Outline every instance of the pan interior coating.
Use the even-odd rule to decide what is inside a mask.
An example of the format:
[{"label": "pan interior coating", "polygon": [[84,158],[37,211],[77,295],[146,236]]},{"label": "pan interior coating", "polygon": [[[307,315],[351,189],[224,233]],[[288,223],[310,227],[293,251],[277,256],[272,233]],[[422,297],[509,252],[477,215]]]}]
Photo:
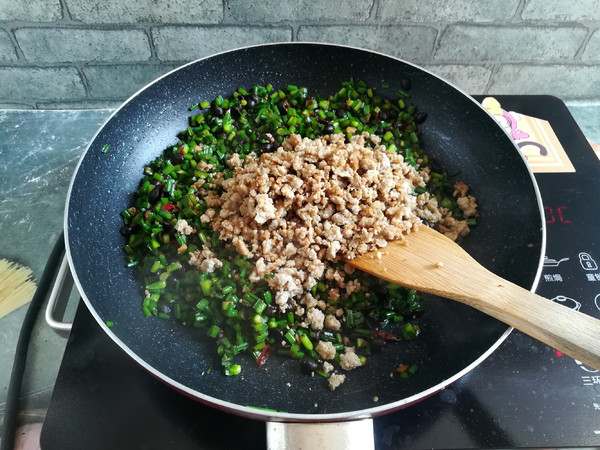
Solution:
[{"label": "pan interior coating", "polygon": [[[173,320],[148,319],[141,313],[140,282],[124,266],[121,213],[128,205],[142,175],[143,166],[177,141],[177,134],[188,126],[189,105],[234,93],[237,88],[269,83],[276,87],[291,84],[308,87],[309,93],[330,94],[349,78],[364,80],[370,87],[390,83],[390,96],[403,78],[411,80],[411,101],[429,116],[421,126],[423,148],[449,172],[458,169],[480,203],[481,218],[463,245],[483,266],[523,287],[531,288],[537,281],[544,241],[544,229],[535,182],[512,141],[475,101],[423,69],[390,57],[353,48],[315,44],[278,44],[241,49],[203,59],[178,69],[136,94],[108,120],[91,144],[79,166],[72,183],[66,214],[67,243],[72,270],[86,303],[100,322],[113,321],[114,327],[107,331],[122,347],[136,355],[157,376],[201,400],[229,410],[229,403],[290,413],[290,417],[307,414],[371,415],[375,409],[395,408],[446,382],[483,356],[507,334],[508,326],[462,304],[429,296],[422,302],[426,314],[418,321],[422,331],[417,340],[387,346],[384,351],[369,358],[367,365],[350,373],[344,385],[332,392],[323,379],[312,379],[301,374],[297,361],[276,357],[260,368],[251,359],[243,360],[243,376],[229,378],[221,374],[213,342],[205,338],[206,330],[183,327]],[[393,375],[398,363],[417,363],[420,371],[405,380]],[[101,151],[110,144],[109,152]]]}]

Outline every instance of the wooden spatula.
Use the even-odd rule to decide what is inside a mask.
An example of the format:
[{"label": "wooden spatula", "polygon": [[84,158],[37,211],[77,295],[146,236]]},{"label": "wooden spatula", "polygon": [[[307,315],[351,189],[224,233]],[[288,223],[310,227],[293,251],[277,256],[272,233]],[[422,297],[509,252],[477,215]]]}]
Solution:
[{"label": "wooden spatula", "polygon": [[405,243],[391,242],[379,252],[372,252],[346,262],[358,269],[399,285],[461,302],[473,307],[594,368],[600,369],[600,321],[592,317],[546,299],[493,274],[478,263],[456,243],[429,227],[420,226],[417,231],[409,234]]}]

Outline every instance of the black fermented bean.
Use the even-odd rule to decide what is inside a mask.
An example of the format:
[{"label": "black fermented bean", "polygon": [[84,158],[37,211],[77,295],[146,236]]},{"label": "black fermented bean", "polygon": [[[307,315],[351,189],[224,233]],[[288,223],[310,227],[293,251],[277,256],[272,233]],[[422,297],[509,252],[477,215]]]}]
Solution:
[{"label": "black fermented bean", "polygon": [[182,154],[181,156],[181,153],[177,152],[172,155],[171,160],[174,165],[176,165],[180,164],[184,162],[184,158]]},{"label": "black fermented bean", "polygon": [[265,316],[270,317],[268,318],[274,317],[277,313],[277,308],[271,305],[267,305],[267,306],[263,312]]},{"label": "black fermented bean", "polygon": [[393,127],[398,129],[403,130],[405,126],[405,124],[400,120],[396,120],[393,125]]},{"label": "black fermented bean", "polygon": [[415,115],[414,120],[416,124],[420,124],[424,122],[427,119],[428,115],[427,113],[423,112],[419,112]]},{"label": "black fermented bean", "polygon": [[405,78],[404,77],[401,81],[401,86],[403,90],[410,90],[411,86],[411,82],[409,79]]},{"label": "black fermented bean", "polygon": [[164,223],[163,226],[163,231],[172,236],[174,235],[176,231],[174,227],[170,224],[168,223]]},{"label": "black fermented bean", "polygon": [[260,136],[261,146],[260,146],[262,151],[266,153],[267,152],[271,152],[277,149],[277,144],[273,136],[270,134],[265,133]]},{"label": "black fermented bean", "polygon": [[307,357],[302,357],[300,361],[301,363],[301,369],[303,374],[311,376],[315,371],[319,369],[319,366],[317,362],[311,358]]},{"label": "black fermented bean", "polygon": [[277,341],[285,339],[284,338],[284,333],[281,329],[277,328],[273,328],[269,330],[269,334]]},{"label": "black fermented bean", "polygon": [[278,109],[280,114],[283,115],[285,115],[286,114],[288,110],[288,106],[286,102],[282,100],[277,103],[277,109]]},{"label": "black fermented bean", "polygon": [[294,311],[295,307],[293,302],[292,299],[289,299],[287,302],[285,309],[286,309],[286,312],[290,312]]},{"label": "black fermented bean", "polygon": [[224,111],[222,107],[215,105],[213,105],[212,110],[214,116],[217,117],[223,117],[224,113]]},{"label": "black fermented bean", "polygon": [[265,142],[261,144],[261,151],[264,153],[268,153],[274,151],[275,147],[274,143],[269,141],[270,142]]},{"label": "black fermented bean", "polygon": [[158,182],[149,193],[148,196],[150,202],[153,203],[157,202],[162,196],[162,185]]}]

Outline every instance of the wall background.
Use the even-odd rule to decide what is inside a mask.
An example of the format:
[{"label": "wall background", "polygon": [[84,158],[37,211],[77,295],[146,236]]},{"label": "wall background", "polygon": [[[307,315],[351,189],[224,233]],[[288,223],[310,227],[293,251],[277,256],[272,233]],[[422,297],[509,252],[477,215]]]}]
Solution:
[{"label": "wall background", "polygon": [[0,0],[0,108],[83,108],[114,107],[151,80],[184,63],[224,50],[259,43],[289,41],[316,41],[346,44],[371,49],[402,58],[425,67],[453,82],[471,94],[552,94],[569,101],[600,102],[600,0],[485,0],[469,1],[447,0],[247,0]]}]

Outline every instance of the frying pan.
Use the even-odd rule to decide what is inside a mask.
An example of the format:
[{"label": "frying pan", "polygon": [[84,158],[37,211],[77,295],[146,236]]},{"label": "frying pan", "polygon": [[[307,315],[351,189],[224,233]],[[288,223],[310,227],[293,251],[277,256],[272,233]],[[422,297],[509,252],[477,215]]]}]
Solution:
[{"label": "frying pan", "polygon": [[[528,289],[536,286],[541,271],[545,240],[543,212],[535,179],[511,139],[478,103],[445,81],[412,64],[374,52],[342,46],[305,43],[286,43],[250,47],[226,52],[190,63],[156,80],[125,102],[99,130],[77,167],[69,191],[65,219],[66,244],[69,263],[82,298],[105,332],[143,368],[172,387],[201,402],[239,415],[271,421],[339,421],[372,417],[404,407],[435,393],[468,372],[494,350],[509,334],[510,327],[462,304],[430,296],[423,300],[424,315],[418,321],[422,334],[414,341],[388,345],[381,353],[371,356],[365,366],[349,373],[344,384],[332,392],[323,379],[303,376],[296,361],[274,355],[260,368],[250,358],[242,359],[243,375],[229,378],[221,373],[213,341],[209,341],[204,330],[184,327],[174,321],[146,318],[141,312],[141,281],[124,264],[121,211],[130,204],[145,165],[177,140],[177,134],[188,126],[189,106],[198,102],[232,94],[238,87],[272,84],[275,88],[291,84],[308,87],[309,93],[325,95],[336,92],[343,81],[360,79],[375,87],[388,82],[391,88],[379,92],[392,96],[403,78],[411,81],[411,101],[429,116],[421,126],[423,147],[449,172],[457,170],[480,202],[481,217],[463,245],[481,264],[499,275]],[[400,363],[417,363],[419,371],[409,378],[394,377],[394,368]],[[113,328],[106,327],[106,321],[114,322]]]}]

